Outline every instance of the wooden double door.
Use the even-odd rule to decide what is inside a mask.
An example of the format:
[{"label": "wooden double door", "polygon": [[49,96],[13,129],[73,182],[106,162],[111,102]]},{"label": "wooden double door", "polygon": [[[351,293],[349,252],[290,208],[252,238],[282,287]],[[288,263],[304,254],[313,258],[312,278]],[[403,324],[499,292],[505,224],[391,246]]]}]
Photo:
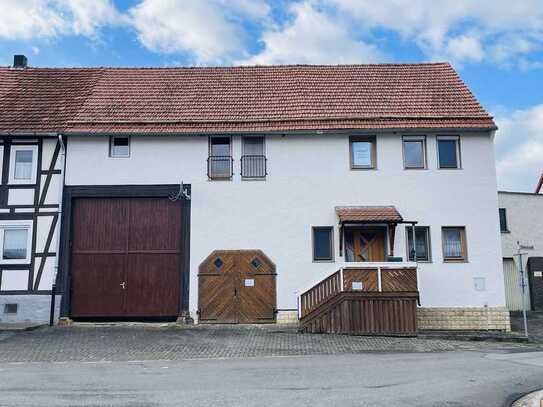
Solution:
[{"label": "wooden double door", "polygon": [[219,250],[213,252],[199,267],[199,321],[203,323],[269,323],[275,321],[276,301],[276,273],[275,266],[261,250]]},{"label": "wooden double door", "polygon": [[180,306],[182,245],[181,202],[172,202],[166,197],[157,198],[74,198],[72,209],[72,220],[70,269],[71,281],[71,305],[70,316],[75,317],[177,317]]}]

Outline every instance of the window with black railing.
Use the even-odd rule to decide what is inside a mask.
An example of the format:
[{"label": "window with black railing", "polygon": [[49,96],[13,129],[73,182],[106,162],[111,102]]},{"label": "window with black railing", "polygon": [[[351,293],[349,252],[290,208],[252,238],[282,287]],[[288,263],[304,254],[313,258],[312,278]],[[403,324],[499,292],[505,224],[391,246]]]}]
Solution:
[{"label": "window with black railing", "polygon": [[261,136],[246,136],[242,138],[241,176],[245,179],[261,179],[266,177],[267,173],[265,149],[265,139]]},{"label": "window with black railing", "polygon": [[233,158],[231,154],[231,139],[228,137],[211,137],[210,141],[208,163],[208,177],[211,179],[231,179],[233,172]]},{"label": "window with black railing", "polygon": [[232,177],[233,171],[232,172],[233,164],[233,160],[232,156],[208,156],[208,177],[212,179],[228,179]]},{"label": "window with black railing", "polygon": [[266,157],[263,155],[245,155],[241,157],[241,174],[243,178],[265,178],[267,174],[266,163]]}]

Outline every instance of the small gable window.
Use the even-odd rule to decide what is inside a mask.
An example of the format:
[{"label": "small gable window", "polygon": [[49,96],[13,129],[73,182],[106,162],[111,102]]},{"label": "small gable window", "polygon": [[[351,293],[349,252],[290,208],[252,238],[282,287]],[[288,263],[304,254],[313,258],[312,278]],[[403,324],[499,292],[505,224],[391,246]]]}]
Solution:
[{"label": "small gable window", "polygon": [[130,156],[130,140],[129,136],[110,136],[110,157],[119,158],[126,158]]}]

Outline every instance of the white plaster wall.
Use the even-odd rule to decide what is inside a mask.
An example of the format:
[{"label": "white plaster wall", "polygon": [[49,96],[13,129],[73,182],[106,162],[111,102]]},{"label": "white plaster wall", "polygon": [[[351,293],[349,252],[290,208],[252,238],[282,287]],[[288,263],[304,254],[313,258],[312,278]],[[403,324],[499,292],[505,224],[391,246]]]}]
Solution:
[{"label": "white plaster wall", "polygon": [[503,257],[513,257],[517,252],[517,241],[524,245],[533,245],[535,250],[526,251],[529,255],[524,257],[524,266],[528,256],[543,256],[543,194],[516,193],[506,192],[498,192],[499,208],[506,208],[507,220],[509,233],[501,233]]},{"label": "white plaster wall", "polygon": [[[68,144],[66,185],[83,185],[190,183],[192,187],[190,293],[190,309],[197,309],[197,272],[199,263],[214,249],[262,249],[277,265],[277,289],[278,309],[295,308],[300,290],[332,273],[343,264],[338,256],[337,219],[333,207],[340,205],[395,205],[404,218],[431,227],[432,263],[420,263],[419,277],[422,305],[428,307],[504,306],[504,294],[498,221],[493,141],[489,134],[463,134],[461,141],[463,170],[437,170],[436,136],[427,135],[428,170],[403,170],[401,137],[397,134],[379,135],[377,142],[378,170],[352,171],[349,167],[349,143],[346,135],[267,136],[266,141],[269,174],[266,181],[241,181],[240,174],[241,141],[238,136],[233,138],[234,176],[233,181],[208,181],[206,171],[208,140],[206,136],[194,137],[131,137],[131,158],[109,158],[107,137],[71,137]],[[469,262],[459,264],[443,263],[441,248],[441,226],[466,226]],[[335,225],[336,229],[336,261],[332,263],[312,263],[311,226]],[[398,226],[395,247],[396,255],[406,257],[404,226]],[[485,277],[486,291],[475,291],[473,277]]]},{"label": "white plaster wall", "polygon": [[2,270],[0,286],[2,290],[7,290],[5,291],[14,290],[27,290],[28,286],[28,279],[29,273],[28,269],[26,270],[22,269],[20,270]]},{"label": "white plaster wall", "polygon": [[34,187],[32,186],[27,189],[26,188],[16,189],[10,189],[8,193],[8,205],[34,205]]}]

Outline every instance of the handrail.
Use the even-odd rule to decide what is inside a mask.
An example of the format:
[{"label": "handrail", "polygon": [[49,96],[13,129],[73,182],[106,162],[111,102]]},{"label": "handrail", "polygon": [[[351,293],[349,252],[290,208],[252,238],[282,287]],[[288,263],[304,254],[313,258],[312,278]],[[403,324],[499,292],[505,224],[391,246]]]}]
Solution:
[{"label": "handrail", "polygon": [[208,174],[209,179],[228,179],[232,178],[233,172],[233,156],[216,156],[210,155],[207,160]]},{"label": "handrail", "polygon": [[342,290],[342,273],[340,269],[300,295],[300,305],[301,317],[302,317],[308,314],[328,299]]},{"label": "handrail", "polygon": [[241,158],[241,176],[244,178],[265,178],[267,174],[267,159],[265,155],[243,155]]},{"label": "handrail", "polygon": [[[351,276],[353,270],[365,273],[369,272],[373,272],[376,279],[375,283],[378,288],[372,292],[398,292],[413,291],[413,284],[417,285],[417,266],[392,267],[380,264],[378,265],[373,265],[353,267],[343,267],[319,282],[301,294],[299,302],[300,312],[299,318],[302,318],[312,312],[335,295],[343,292],[354,291],[350,288],[345,286],[344,272],[351,271]],[[383,278],[383,273],[402,270],[414,270],[415,270],[414,280],[404,273],[399,274],[403,277],[398,279],[398,272],[395,276],[388,275]],[[368,292],[364,287],[361,292]],[[365,280],[362,277],[360,281]]]}]

